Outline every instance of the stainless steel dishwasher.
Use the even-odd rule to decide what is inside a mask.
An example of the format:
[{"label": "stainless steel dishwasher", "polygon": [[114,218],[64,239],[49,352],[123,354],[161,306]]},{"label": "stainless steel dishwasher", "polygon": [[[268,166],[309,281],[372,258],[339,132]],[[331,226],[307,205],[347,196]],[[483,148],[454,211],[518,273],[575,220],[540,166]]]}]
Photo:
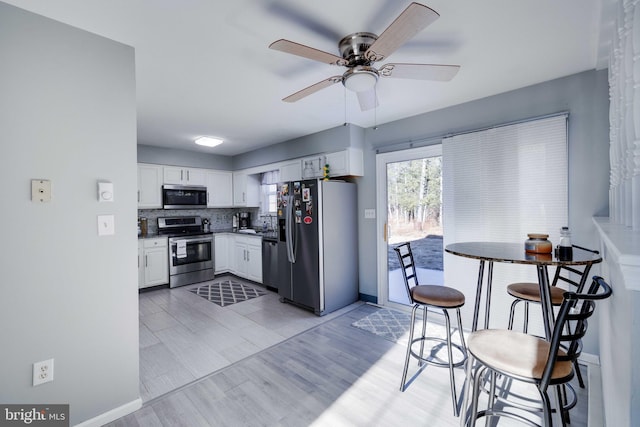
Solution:
[{"label": "stainless steel dishwasher", "polygon": [[278,277],[278,244],[276,239],[263,237],[262,244],[262,260],[263,284],[269,289],[277,291],[278,287],[277,281]]}]

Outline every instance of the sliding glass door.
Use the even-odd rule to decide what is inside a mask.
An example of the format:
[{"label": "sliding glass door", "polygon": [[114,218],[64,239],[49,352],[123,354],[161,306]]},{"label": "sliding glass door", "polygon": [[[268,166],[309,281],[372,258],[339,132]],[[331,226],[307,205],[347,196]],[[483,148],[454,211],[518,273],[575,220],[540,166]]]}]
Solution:
[{"label": "sliding glass door", "polygon": [[409,304],[409,300],[405,287],[399,262],[393,248],[398,243],[410,242],[418,270],[418,277],[423,283],[436,284],[443,284],[443,239],[441,217],[442,208],[441,177],[442,165],[441,144],[377,155],[378,237],[378,304],[401,307]]}]

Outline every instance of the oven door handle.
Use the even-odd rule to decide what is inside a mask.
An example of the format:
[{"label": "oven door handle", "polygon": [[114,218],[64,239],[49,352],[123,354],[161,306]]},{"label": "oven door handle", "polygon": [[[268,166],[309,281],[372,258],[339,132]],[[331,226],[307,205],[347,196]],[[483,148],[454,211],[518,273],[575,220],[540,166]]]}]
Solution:
[{"label": "oven door handle", "polygon": [[183,240],[188,244],[191,243],[204,243],[211,242],[214,240],[212,238],[208,238],[188,239],[190,238],[180,239],[179,238],[174,240],[172,239],[170,242],[171,245],[177,244],[178,241]]}]

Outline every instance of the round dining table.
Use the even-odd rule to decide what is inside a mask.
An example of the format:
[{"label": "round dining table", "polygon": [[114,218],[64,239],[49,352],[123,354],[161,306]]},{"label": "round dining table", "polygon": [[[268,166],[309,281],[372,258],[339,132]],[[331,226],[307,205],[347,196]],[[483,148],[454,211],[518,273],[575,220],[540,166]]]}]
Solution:
[{"label": "round dining table", "polygon": [[461,242],[450,244],[445,247],[445,251],[454,255],[479,260],[479,269],[472,328],[473,331],[477,330],[484,278],[485,265],[488,261],[486,289],[484,329],[489,328],[489,317],[493,269],[493,262],[531,265],[536,267],[543,311],[543,318],[546,337],[550,339],[554,323],[554,317],[549,285],[548,266],[587,266],[584,274],[588,274],[591,265],[601,262],[603,258],[596,252],[573,245],[572,256],[560,259],[555,253],[537,254],[525,252],[524,243],[486,242]]}]

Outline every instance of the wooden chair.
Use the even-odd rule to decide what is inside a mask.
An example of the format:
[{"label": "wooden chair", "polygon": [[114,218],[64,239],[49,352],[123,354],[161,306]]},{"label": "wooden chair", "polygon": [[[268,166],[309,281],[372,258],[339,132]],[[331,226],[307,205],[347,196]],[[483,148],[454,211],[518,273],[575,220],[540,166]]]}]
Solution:
[{"label": "wooden chair", "polygon": [[[587,292],[583,293],[565,292],[556,322],[551,341],[523,333],[510,330],[489,329],[472,332],[468,339],[467,382],[468,392],[472,393],[470,410],[463,414],[467,426],[474,425],[478,417],[506,417],[518,420],[530,425],[539,425],[526,416],[527,412],[542,412],[542,425],[552,426],[552,410],[548,392],[549,387],[557,387],[557,407],[562,409],[562,421],[564,426],[569,409],[575,406],[575,392],[571,403],[562,401],[563,385],[572,391],[568,382],[573,378],[575,354],[581,347],[581,339],[587,332],[587,319],[595,312],[595,301],[608,298],[612,293],[611,289],[601,277],[595,276]],[[504,387],[496,393],[496,376],[516,382],[523,382],[535,385],[542,403],[542,407],[532,407],[512,399],[510,388]],[[478,411],[478,400],[482,391],[489,391],[488,409]],[[489,379],[488,390],[485,386],[485,379]]]},{"label": "wooden chair", "polygon": [[[465,304],[465,295],[454,288],[436,285],[423,285],[418,283],[414,259],[410,244],[407,242],[394,247],[399,260],[408,296],[413,305],[411,317],[410,331],[403,373],[400,387],[400,391],[404,391],[406,387],[409,362],[411,357],[417,358],[420,369],[415,373],[414,378],[422,371],[423,364],[427,364],[442,367],[448,367],[450,375],[450,384],[454,415],[458,416],[459,412],[454,373],[454,368],[463,365],[466,359],[466,350],[462,327],[460,308]],[[426,335],[427,317],[428,309],[437,310],[443,313],[446,325],[446,340],[438,337],[431,337]],[[451,308],[456,310],[458,329],[461,345],[452,343],[450,320],[448,312]],[[414,334],[416,314],[419,308],[423,309],[422,335],[414,340]],[[436,355],[437,347],[441,347],[446,342],[448,356],[446,361]],[[433,346],[431,353],[427,358],[424,354],[425,341],[433,341],[439,343]],[[462,359],[454,362],[453,348],[457,349],[462,355]],[[412,350],[413,345],[417,342],[421,343],[419,353]]]}]

